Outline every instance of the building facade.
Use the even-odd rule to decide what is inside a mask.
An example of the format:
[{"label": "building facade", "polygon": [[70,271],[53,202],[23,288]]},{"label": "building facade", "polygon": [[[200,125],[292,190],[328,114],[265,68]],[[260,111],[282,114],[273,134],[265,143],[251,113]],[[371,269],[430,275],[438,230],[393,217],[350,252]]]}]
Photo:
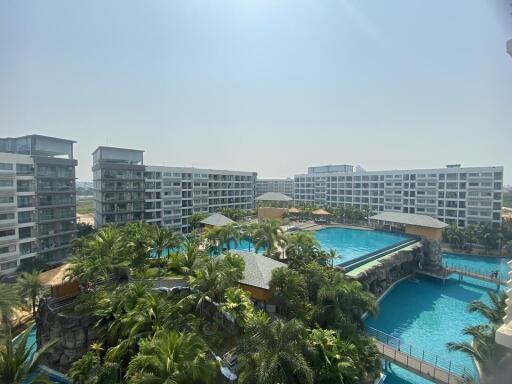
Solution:
[{"label": "building facade", "polygon": [[94,208],[95,222],[98,227],[111,223],[124,223],[141,220],[184,232],[189,232],[188,218],[197,212],[211,213],[227,208],[253,209],[254,205],[256,173],[183,167],[152,166],[143,164],[143,151],[106,147],[99,147],[93,154],[94,194]]},{"label": "building facade", "polygon": [[294,181],[290,177],[285,179],[256,179],[256,197],[260,196],[268,192],[277,192],[282,193],[290,197],[293,197],[293,185]]},{"label": "building facade", "polygon": [[351,205],[359,208],[370,206],[375,212],[386,211],[425,214],[448,223],[455,223],[461,226],[480,223],[497,224],[501,223],[501,212],[503,197],[503,167],[478,167],[464,168],[459,165],[450,165],[445,168],[383,171],[366,171],[311,173],[296,175],[294,179],[294,200],[299,203],[311,203],[316,205],[333,207]]},{"label": "building facade", "polygon": [[0,274],[14,272],[20,265],[32,262],[36,257],[47,263],[57,262],[68,256],[72,241],[76,234],[76,204],[75,169],[77,162],[73,157],[73,147],[74,141],[37,135],[30,135],[17,138],[0,138]]}]

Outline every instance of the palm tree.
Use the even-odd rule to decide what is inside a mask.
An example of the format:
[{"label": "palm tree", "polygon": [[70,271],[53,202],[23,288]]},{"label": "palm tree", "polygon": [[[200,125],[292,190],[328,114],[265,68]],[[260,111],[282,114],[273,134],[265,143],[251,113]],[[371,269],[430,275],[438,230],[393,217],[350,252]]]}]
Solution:
[{"label": "palm tree", "polygon": [[350,282],[346,280],[341,273],[336,273],[333,279],[322,286],[318,291],[313,314],[314,319],[320,327],[325,328],[335,329],[349,333],[354,333],[355,328],[363,328],[362,316],[367,312],[373,315],[377,315],[378,307],[375,298],[371,293],[364,291],[360,283],[356,281]]},{"label": "palm tree", "polygon": [[144,340],[140,342],[140,352],[130,361],[127,372],[128,382],[133,384],[202,383],[212,383],[216,373],[216,363],[207,356],[208,350],[207,346],[201,338],[193,333],[182,333],[174,331],[157,333],[151,340]]},{"label": "palm tree", "polygon": [[152,229],[148,223],[142,222],[128,223],[123,229],[123,236],[127,241],[127,248],[130,260],[130,265],[137,268],[144,268],[146,260],[150,253],[151,248],[150,243],[150,234]]},{"label": "palm tree", "polygon": [[334,267],[334,262],[337,258],[338,262],[341,260],[342,256],[338,254],[336,250],[331,248],[327,253],[326,255],[328,260],[330,260],[331,267],[335,268]]},{"label": "palm tree", "polygon": [[37,299],[44,287],[40,280],[40,273],[35,270],[31,272],[25,272],[17,279],[17,283],[19,287],[22,296],[29,299],[31,303],[32,309],[32,314],[35,319],[37,306],[36,305]]},{"label": "palm tree", "polygon": [[17,288],[15,284],[1,283],[0,281],[0,326],[8,331],[10,335],[10,329],[12,317],[12,313],[14,308],[20,306],[20,300],[19,293]]},{"label": "palm tree", "polygon": [[503,370],[503,368],[512,364],[512,358],[502,346],[498,345],[495,341],[495,329],[487,325],[474,326],[466,327],[463,332],[464,334],[473,337],[472,342],[450,342],[447,345],[449,351],[458,351],[466,354],[473,358],[478,362],[482,372],[482,383],[499,383],[492,378],[497,373]]},{"label": "palm tree", "polygon": [[247,335],[243,339],[239,348],[239,382],[243,384],[248,383],[255,384],[278,383],[284,384],[307,383],[313,383],[313,372],[305,357],[307,350],[306,336],[307,332],[302,323],[297,320],[284,321],[279,319],[271,322],[265,319],[258,319],[250,328]]},{"label": "palm tree", "polygon": [[[0,383],[19,384],[27,382],[28,378],[35,373],[40,362],[45,353],[51,348],[56,341],[51,342],[46,344],[41,348],[32,356],[32,345],[28,345],[28,340],[31,329],[31,327],[23,332],[19,339],[15,342],[8,337],[5,337],[4,344],[0,349]],[[49,379],[43,374],[38,374],[29,381],[34,384],[50,383]]]},{"label": "palm tree", "polygon": [[184,248],[182,252],[180,252],[180,268],[183,273],[190,274],[199,269],[204,263],[208,257],[205,251],[200,249],[198,241],[194,239],[187,239],[184,244]]},{"label": "palm tree", "polygon": [[277,246],[283,246],[285,242],[284,235],[280,225],[279,221],[275,220],[267,220],[259,225],[256,229],[254,233],[254,237],[256,241],[255,246],[256,252],[263,247],[267,247],[265,251],[264,255],[270,257]]},{"label": "palm tree", "polygon": [[238,226],[234,224],[228,224],[220,228],[219,233],[219,239],[221,244],[226,246],[227,251],[229,252],[230,246],[231,241],[233,241],[235,248],[237,247],[241,236],[240,230]]},{"label": "palm tree", "polygon": [[216,254],[218,254],[218,248],[220,241],[220,227],[206,227],[203,232],[202,237],[206,242],[208,246],[208,248]]},{"label": "palm tree", "polygon": [[497,328],[503,324],[503,319],[506,314],[505,310],[507,305],[506,302],[507,296],[505,292],[501,291],[497,293],[492,291],[488,291],[488,295],[492,305],[487,305],[481,301],[477,300],[470,302],[468,306],[468,312],[476,312],[480,314],[486,318],[493,328]]}]

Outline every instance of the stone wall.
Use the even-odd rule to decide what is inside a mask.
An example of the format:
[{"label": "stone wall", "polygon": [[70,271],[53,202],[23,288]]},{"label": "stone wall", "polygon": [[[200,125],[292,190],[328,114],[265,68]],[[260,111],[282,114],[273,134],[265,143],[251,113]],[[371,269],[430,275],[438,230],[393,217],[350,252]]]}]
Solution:
[{"label": "stone wall", "polygon": [[50,349],[44,360],[44,364],[60,372],[67,372],[71,366],[73,362],[80,358],[87,351],[90,344],[97,339],[97,334],[94,328],[94,320],[88,316],[69,316],[56,312],[43,302],[39,307],[36,319],[37,329],[37,345],[41,346],[53,340],[57,340],[56,344]]},{"label": "stone wall", "polygon": [[381,260],[372,267],[361,273],[357,278],[363,285],[365,289],[379,296],[389,288],[395,282],[409,275],[413,275],[415,271],[419,268],[432,271],[443,269],[441,264],[442,258],[441,249],[439,241],[422,239],[421,247],[411,250],[401,250]]}]

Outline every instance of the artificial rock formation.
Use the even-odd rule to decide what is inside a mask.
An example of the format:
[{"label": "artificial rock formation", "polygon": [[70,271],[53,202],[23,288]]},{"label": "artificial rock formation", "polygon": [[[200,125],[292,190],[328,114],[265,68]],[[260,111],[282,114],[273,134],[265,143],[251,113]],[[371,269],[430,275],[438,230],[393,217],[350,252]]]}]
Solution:
[{"label": "artificial rock formation", "polygon": [[47,366],[60,372],[67,372],[74,361],[78,360],[83,354],[87,352],[89,345],[97,339],[97,334],[94,328],[94,320],[89,316],[70,316],[60,313],[51,309],[46,303],[42,303],[39,308],[36,320],[37,328],[37,345],[41,346],[53,340],[57,340],[56,344],[49,350],[44,362]]}]

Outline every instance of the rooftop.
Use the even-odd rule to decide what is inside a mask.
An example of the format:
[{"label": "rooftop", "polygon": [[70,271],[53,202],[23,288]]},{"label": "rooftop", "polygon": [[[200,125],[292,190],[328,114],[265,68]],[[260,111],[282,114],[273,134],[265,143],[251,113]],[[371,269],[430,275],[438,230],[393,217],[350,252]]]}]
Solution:
[{"label": "rooftop", "polygon": [[[243,284],[268,290],[270,289],[269,284],[272,277],[272,271],[281,267],[287,267],[287,265],[283,263],[262,255],[250,252],[234,250],[230,253],[238,254],[244,259],[245,265],[244,278],[238,282]],[[222,255],[218,257],[224,257]]]},{"label": "rooftop", "polygon": [[278,192],[268,192],[256,197],[256,201],[271,201],[284,202],[288,202],[293,200],[292,198],[282,193]]},{"label": "rooftop", "polygon": [[378,214],[370,217],[370,219],[379,221],[383,221],[402,224],[419,226],[424,227],[441,229],[449,225],[439,220],[426,215],[413,214],[409,213],[391,212],[382,212]]},{"label": "rooftop", "polygon": [[205,225],[211,225],[209,226],[219,227],[235,223],[236,222],[223,215],[219,213],[213,213],[213,214],[202,220],[201,223]]}]

